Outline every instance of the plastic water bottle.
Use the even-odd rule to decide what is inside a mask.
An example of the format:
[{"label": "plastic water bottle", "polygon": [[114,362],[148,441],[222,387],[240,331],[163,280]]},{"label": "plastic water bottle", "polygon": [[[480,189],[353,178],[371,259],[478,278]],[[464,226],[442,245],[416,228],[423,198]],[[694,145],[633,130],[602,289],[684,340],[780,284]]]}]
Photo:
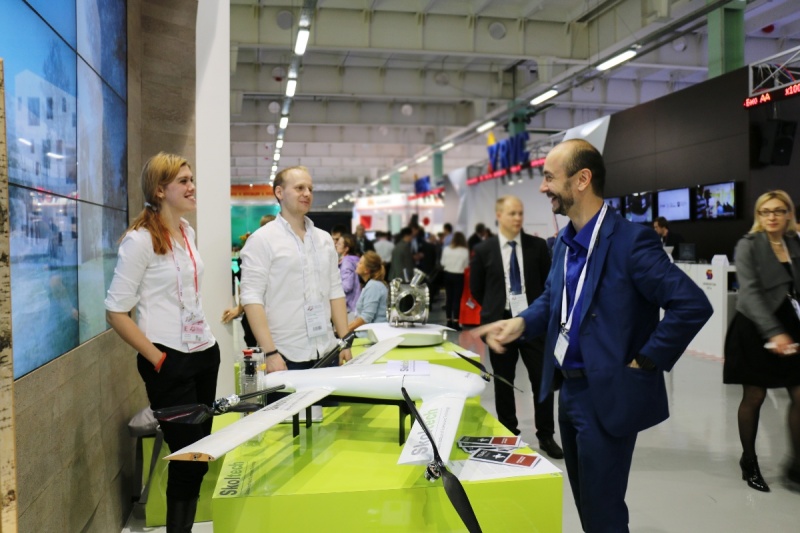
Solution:
[{"label": "plastic water bottle", "polygon": [[253,358],[252,350],[244,350],[244,369],[242,377],[242,384],[241,389],[243,395],[258,391],[257,368],[256,362]]}]

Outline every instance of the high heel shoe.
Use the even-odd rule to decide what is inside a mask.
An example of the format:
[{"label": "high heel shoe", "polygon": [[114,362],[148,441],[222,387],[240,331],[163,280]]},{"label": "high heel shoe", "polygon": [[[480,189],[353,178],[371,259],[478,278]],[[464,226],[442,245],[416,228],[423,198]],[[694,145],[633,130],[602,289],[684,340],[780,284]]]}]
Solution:
[{"label": "high heel shoe", "polygon": [[741,458],[739,463],[742,471],[742,479],[745,480],[750,487],[756,490],[764,492],[770,492],[770,488],[765,481],[760,471],[757,459],[755,456],[751,458],[747,458],[743,455]]}]

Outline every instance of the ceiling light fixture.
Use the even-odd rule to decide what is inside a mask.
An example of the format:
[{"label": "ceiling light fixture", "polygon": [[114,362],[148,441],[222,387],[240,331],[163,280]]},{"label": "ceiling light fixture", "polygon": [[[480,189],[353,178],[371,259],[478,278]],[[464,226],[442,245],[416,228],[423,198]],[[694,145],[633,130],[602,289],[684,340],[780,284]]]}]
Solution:
[{"label": "ceiling light fixture", "polygon": [[301,56],[305,53],[308,42],[310,35],[310,30],[307,28],[300,28],[297,35],[297,39],[295,45],[294,52],[296,55]]},{"label": "ceiling light fixture", "polygon": [[281,149],[283,146],[284,142],[282,138],[280,138],[276,141],[275,146],[276,149]]},{"label": "ceiling light fixture", "polygon": [[297,84],[297,80],[295,79],[289,79],[287,82],[286,91],[285,95],[288,97],[294,97],[296,89]]},{"label": "ceiling light fixture", "polygon": [[402,173],[403,172],[407,171],[409,167],[406,165],[405,165],[398,168],[398,172]]},{"label": "ceiling light fixture", "polygon": [[289,118],[288,116],[282,116],[279,122],[279,128],[284,129],[288,126]]},{"label": "ceiling light fixture", "polygon": [[483,124],[476,129],[477,133],[482,133],[487,131],[491,129],[496,125],[495,121],[491,120]]},{"label": "ceiling light fixture", "polygon": [[422,156],[416,159],[417,164],[418,163],[422,163],[428,160],[428,156],[426,155],[427,156]]},{"label": "ceiling light fixture", "polygon": [[448,142],[441,146],[439,150],[442,152],[446,151],[452,148],[453,148],[454,144],[453,142]]},{"label": "ceiling light fixture", "polygon": [[558,95],[558,91],[554,89],[551,89],[538,96],[531,100],[530,105],[537,105],[546,101]]},{"label": "ceiling light fixture", "polygon": [[637,54],[636,50],[633,49],[629,49],[610,59],[602,63],[595,68],[599,71],[605,71],[610,69],[635,57]]},{"label": "ceiling light fixture", "polygon": [[273,157],[273,160],[276,162],[280,160],[281,154],[278,152],[276,152]]}]

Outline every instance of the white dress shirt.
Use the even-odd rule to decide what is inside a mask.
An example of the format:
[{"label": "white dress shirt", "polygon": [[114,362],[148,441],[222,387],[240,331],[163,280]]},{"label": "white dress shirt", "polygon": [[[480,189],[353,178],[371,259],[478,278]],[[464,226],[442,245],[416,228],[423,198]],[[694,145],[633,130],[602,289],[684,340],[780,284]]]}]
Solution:
[{"label": "white dress shirt", "polygon": [[457,247],[447,246],[443,248],[440,262],[445,272],[456,274],[463,274],[469,263],[469,250],[465,247]]},{"label": "white dress shirt", "polygon": [[[209,325],[203,314],[199,296],[195,289],[195,263],[196,268],[198,288],[202,287],[204,265],[195,245],[195,233],[186,220],[180,219],[186,238],[186,243],[172,239],[172,251],[160,256],[154,252],[150,231],[142,228],[127,233],[120,244],[117,263],[112,281],[105,300],[105,307],[108,311],[126,313],[135,308],[137,325],[147,338],[151,341],[185,353],[189,353],[189,345],[182,341],[182,325],[181,303],[204,318],[203,340],[208,342],[199,349],[211,347],[216,342]],[[178,298],[179,276],[183,299]],[[186,247],[187,241],[191,250],[191,256]]]},{"label": "white dress shirt", "polygon": [[[498,233],[498,238],[500,246],[502,258],[504,273],[506,293],[506,309],[510,309],[509,297],[507,296],[511,294],[509,271],[512,247],[508,244],[509,240],[504,237],[502,233]],[[519,266],[521,281],[521,294],[526,294],[525,285],[524,269],[521,234],[519,232],[513,240],[516,244],[516,253]]]},{"label": "white dress shirt", "polygon": [[[276,347],[284,357],[295,362],[310,361],[332,349],[336,343],[331,324],[331,300],[344,297],[338,265],[338,257],[333,240],[329,234],[314,227],[313,222],[305,217],[306,233],[302,241],[289,224],[279,213],[276,220],[256,230],[247,240],[240,254],[242,261],[242,275],[240,289],[240,301],[242,305],[257,304],[264,305],[270,332]],[[305,303],[321,302],[327,326],[325,335],[309,337],[306,324]]]},{"label": "white dress shirt", "polygon": [[379,239],[374,242],[374,247],[376,252],[380,256],[384,263],[391,263],[392,253],[395,245],[391,241],[384,239]]}]

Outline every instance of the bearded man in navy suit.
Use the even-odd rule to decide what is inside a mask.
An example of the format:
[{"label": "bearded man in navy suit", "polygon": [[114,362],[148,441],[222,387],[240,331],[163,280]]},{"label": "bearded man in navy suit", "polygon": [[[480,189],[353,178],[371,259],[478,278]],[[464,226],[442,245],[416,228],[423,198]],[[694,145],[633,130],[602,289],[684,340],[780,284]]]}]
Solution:
[{"label": "bearded man in navy suit", "polygon": [[[477,328],[473,334],[484,335],[491,349],[499,352],[516,339],[546,335],[541,395],[549,391],[552,384],[561,382],[559,397],[559,425],[569,480],[584,532],[628,532],[628,509],[624,501],[637,433],[663,421],[669,416],[664,372],[669,371],[714,311],[702,290],[666,257],[657,234],[648,227],[626,221],[617,212],[604,206],[605,165],[599,151],[585,140],[572,139],[555,146],[546,157],[541,191],[550,198],[553,213],[565,215],[571,220],[560,233],[553,250],[553,263],[543,294],[517,317]],[[663,320],[659,320],[660,309],[665,311]]]}]

